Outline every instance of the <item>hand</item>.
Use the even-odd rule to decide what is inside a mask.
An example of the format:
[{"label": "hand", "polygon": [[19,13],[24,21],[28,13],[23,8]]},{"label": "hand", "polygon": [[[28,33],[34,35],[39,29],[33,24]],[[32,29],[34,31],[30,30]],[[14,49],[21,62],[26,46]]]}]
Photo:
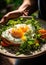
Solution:
[{"label": "hand", "polygon": [[6,23],[9,19],[13,18],[16,18],[20,16],[21,15],[23,14],[18,11],[20,10],[16,10],[11,12],[10,12],[3,16],[3,17],[0,22],[0,24],[5,24],[5,21]]},{"label": "hand", "polygon": [[23,3],[19,8],[18,10],[22,12],[22,16],[28,16],[30,8],[31,8],[31,3],[30,3],[27,1],[23,2]]},{"label": "hand", "polygon": [[16,18],[22,15],[23,16],[27,16],[29,12],[30,6],[31,5],[27,2],[24,2],[19,8],[19,9],[8,13],[5,15],[3,17],[0,22],[0,24],[4,24],[6,22],[10,19],[12,18]]}]

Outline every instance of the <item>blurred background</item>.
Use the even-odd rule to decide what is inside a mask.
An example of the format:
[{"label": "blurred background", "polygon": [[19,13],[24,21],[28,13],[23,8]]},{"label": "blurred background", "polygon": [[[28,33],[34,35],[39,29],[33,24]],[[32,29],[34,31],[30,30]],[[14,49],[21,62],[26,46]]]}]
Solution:
[{"label": "blurred background", "polygon": [[10,11],[12,11],[18,9],[18,7],[22,4],[23,0],[0,0],[0,20],[3,16],[4,15]]}]

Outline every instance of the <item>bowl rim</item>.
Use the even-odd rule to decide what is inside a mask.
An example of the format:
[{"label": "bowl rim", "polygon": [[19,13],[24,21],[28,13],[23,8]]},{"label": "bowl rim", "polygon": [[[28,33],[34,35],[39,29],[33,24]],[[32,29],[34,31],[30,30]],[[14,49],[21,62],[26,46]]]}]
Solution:
[{"label": "bowl rim", "polygon": [[[33,58],[37,57],[46,53],[46,50],[42,51],[40,51],[36,54],[32,55],[28,55],[24,56],[26,55],[22,56],[14,56],[1,52],[0,53],[1,55],[12,58],[23,59]],[[25,18],[29,18],[28,19],[33,17],[31,16],[21,16],[21,17]],[[40,20],[40,19],[39,18],[39,20]],[[43,21],[43,20],[42,19],[42,21]]]}]

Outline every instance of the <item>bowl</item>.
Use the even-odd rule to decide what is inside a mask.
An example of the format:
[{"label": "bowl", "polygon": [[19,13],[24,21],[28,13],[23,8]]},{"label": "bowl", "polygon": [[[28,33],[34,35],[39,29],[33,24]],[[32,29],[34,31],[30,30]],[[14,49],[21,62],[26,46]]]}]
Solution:
[{"label": "bowl", "polygon": [[[27,55],[22,54],[18,55],[14,54],[14,52],[8,51],[8,50],[4,48],[4,49],[0,49],[0,54],[1,54],[8,57],[14,58],[23,59],[34,58],[46,53],[46,44],[44,44],[39,51],[35,51],[31,54]],[[40,19],[35,18],[40,21],[38,22],[40,23],[42,27],[46,29],[46,22]],[[24,18],[28,19],[33,17],[29,16],[23,16],[23,18]],[[0,47],[1,48],[1,45]]]}]

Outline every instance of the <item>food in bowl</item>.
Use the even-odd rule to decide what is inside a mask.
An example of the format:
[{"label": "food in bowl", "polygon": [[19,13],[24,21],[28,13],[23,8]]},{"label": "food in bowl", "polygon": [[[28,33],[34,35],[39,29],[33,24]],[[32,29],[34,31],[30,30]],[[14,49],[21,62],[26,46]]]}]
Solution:
[{"label": "food in bowl", "polygon": [[[28,24],[18,24],[14,26],[15,27],[10,28],[5,31],[3,31],[1,35],[2,39],[6,39],[7,40],[12,43],[7,43],[10,45],[17,44],[22,44],[20,43],[25,42],[27,37],[26,34],[27,33],[30,31],[30,35],[28,35],[28,36],[32,35],[31,37],[33,37],[33,32],[34,30],[33,26],[30,24],[26,25]],[[5,41],[4,40],[4,42],[5,42]]]},{"label": "food in bowl", "polygon": [[15,49],[17,46],[19,49],[17,52],[21,53],[19,54],[23,53],[24,53],[24,54],[29,52],[30,54],[30,51],[34,51],[39,49],[43,46],[42,45],[46,43],[46,30],[43,28],[41,26],[38,21],[33,18],[31,19],[27,19],[19,18],[15,20],[10,20],[6,25],[2,26],[2,29],[0,29],[1,33],[1,41],[0,45],[5,48],[6,47],[12,48],[11,47],[11,45],[13,49],[15,45]]}]

